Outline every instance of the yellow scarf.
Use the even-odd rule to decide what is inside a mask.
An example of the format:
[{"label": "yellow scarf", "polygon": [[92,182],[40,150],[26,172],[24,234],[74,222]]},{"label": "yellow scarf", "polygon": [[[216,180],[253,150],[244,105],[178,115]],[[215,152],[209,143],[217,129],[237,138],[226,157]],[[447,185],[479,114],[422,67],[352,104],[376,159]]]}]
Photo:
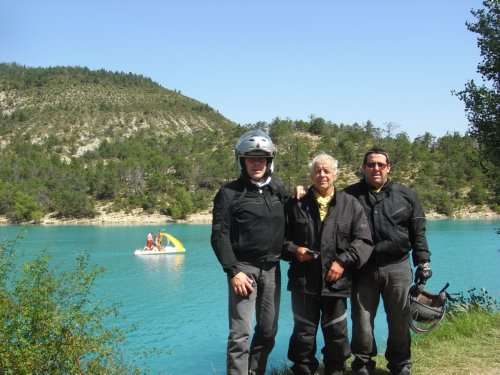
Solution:
[{"label": "yellow scarf", "polygon": [[334,189],[332,192],[329,196],[325,197],[323,197],[315,190],[314,189],[314,194],[319,207],[320,217],[321,221],[323,221],[328,211],[329,206],[334,194]]}]

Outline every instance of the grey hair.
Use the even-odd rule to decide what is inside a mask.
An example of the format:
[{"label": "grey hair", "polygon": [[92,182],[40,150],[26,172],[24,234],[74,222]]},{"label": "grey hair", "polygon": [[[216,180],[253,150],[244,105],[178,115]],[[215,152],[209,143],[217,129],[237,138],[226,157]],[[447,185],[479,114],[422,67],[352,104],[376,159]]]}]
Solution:
[{"label": "grey hair", "polygon": [[325,161],[332,166],[334,172],[337,172],[338,168],[338,160],[331,156],[323,152],[317,153],[308,165],[309,170],[311,174],[313,173],[314,165],[322,161]]}]

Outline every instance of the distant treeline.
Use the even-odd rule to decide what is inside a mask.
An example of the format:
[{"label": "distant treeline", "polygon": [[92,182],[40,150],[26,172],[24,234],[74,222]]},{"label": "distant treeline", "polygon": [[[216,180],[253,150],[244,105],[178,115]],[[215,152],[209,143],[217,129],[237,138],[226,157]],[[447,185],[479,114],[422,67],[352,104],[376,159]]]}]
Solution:
[{"label": "distant treeline", "polygon": [[[97,205],[107,204],[110,210],[142,208],[149,212],[158,212],[177,218],[211,207],[212,198],[220,185],[236,177],[237,173],[233,148],[238,137],[250,128],[259,128],[268,132],[277,146],[276,175],[290,187],[300,184],[308,184],[307,163],[318,151],[328,152],[339,160],[341,173],[338,183],[340,188],[357,180],[364,152],[373,145],[388,149],[393,167],[391,174],[393,178],[407,184],[416,190],[425,208],[449,216],[463,207],[474,205],[486,205],[498,210],[498,203],[492,193],[496,181],[488,181],[485,171],[492,166],[481,162],[476,142],[469,136],[456,133],[437,138],[427,133],[412,140],[395,125],[390,123],[381,128],[368,121],[362,124],[338,124],[312,116],[308,122],[277,118],[270,123],[262,122],[241,126],[230,123],[206,105],[206,117],[195,108],[203,105],[178,93],[159,87],[149,79],[131,74],[90,71],[85,68],[28,68],[0,63],[0,143],[0,215],[5,215],[13,222],[38,221],[49,212],[61,218],[81,218],[95,215]],[[64,110],[54,110],[50,119],[39,120],[37,116],[47,116],[46,107],[64,95],[66,103],[71,103],[71,92],[82,92],[90,80],[93,92],[104,93],[135,84],[135,91],[122,91],[119,98],[110,96],[113,106],[96,106],[95,117],[108,113],[104,120],[94,122],[91,135],[89,129],[69,122]],[[158,120],[158,107],[147,100],[161,100],[162,92],[169,97],[170,102],[190,104],[176,106],[174,123],[185,122],[184,131]],[[130,113],[130,119],[140,115],[145,127],[137,128],[137,122],[121,120],[112,122],[114,109],[118,119],[128,103],[138,91],[145,93],[142,102],[135,101],[136,112],[142,105],[149,110]],[[95,105],[92,96],[79,104],[82,116],[89,116],[88,106]],[[84,138],[97,146],[77,151],[76,143]],[[145,95],[153,87],[158,92],[154,97]],[[20,118],[14,114],[24,110],[26,117]],[[29,100],[35,104],[28,107],[22,104]]]}]

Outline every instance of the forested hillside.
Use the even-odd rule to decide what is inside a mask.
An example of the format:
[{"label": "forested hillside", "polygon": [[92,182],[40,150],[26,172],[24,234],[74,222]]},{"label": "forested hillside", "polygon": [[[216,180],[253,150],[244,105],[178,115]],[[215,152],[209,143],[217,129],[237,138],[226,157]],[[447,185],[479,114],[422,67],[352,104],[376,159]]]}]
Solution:
[{"label": "forested hillside", "polygon": [[177,218],[208,208],[218,187],[236,176],[233,148],[238,137],[250,128],[260,128],[269,132],[278,149],[275,174],[291,186],[308,183],[306,167],[308,161],[317,151],[326,151],[339,159],[341,171],[338,187],[356,181],[361,159],[366,149],[375,145],[386,148],[392,156],[392,177],[415,188],[426,209],[449,215],[466,206],[488,205],[498,211],[498,203],[491,192],[497,181],[488,181],[484,170],[492,167],[481,162],[475,141],[467,135],[451,134],[437,138],[428,132],[413,140],[389,123],[379,127],[369,121],[362,124],[339,124],[312,116],[309,121],[281,119],[242,126],[231,122],[209,106],[162,87],[148,78],[130,73],[95,71],[79,67],[30,68],[12,64],[0,64],[0,215],[7,216],[12,222],[37,221],[49,212],[60,218],[93,217],[97,206],[108,204],[111,210],[142,208],[149,212],[158,212]]}]

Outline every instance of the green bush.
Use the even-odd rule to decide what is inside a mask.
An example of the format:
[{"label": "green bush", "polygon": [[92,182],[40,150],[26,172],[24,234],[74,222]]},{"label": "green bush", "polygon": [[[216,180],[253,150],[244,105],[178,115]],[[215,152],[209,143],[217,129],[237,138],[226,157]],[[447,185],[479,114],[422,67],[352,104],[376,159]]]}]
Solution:
[{"label": "green bush", "polygon": [[19,191],[15,195],[15,200],[13,214],[14,222],[33,221],[37,223],[42,219],[44,214],[42,208],[34,198],[27,194]]},{"label": "green bush", "polygon": [[77,257],[74,271],[57,274],[49,268],[49,254],[45,250],[37,259],[25,262],[20,274],[15,266],[14,241],[0,243],[0,374],[138,374],[139,370],[126,364],[119,346],[124,343],[124,335],[119,329],[104,327],[104,319],[118,315],[117,307],[103,307],[93,302],[91,290],[97,276],[104,272],[101,267],[89,267],[89,258],[88,254]]},{"label": "green bush", "polygon": [[180,187],[175,190],[173,194],[173,200],[170,207],[170,211],[173,219],[180,219],[187,218],[185,217],[194,211],[194,205],[192,196],[184,187]]},{"label": "green bush", "polygon": [[95,215],[94,202],[85,193],[77,191],[70,191],[64,190],[55,194],[55,203],[54,208],[57,212],[57,218],[93,218]]}]

